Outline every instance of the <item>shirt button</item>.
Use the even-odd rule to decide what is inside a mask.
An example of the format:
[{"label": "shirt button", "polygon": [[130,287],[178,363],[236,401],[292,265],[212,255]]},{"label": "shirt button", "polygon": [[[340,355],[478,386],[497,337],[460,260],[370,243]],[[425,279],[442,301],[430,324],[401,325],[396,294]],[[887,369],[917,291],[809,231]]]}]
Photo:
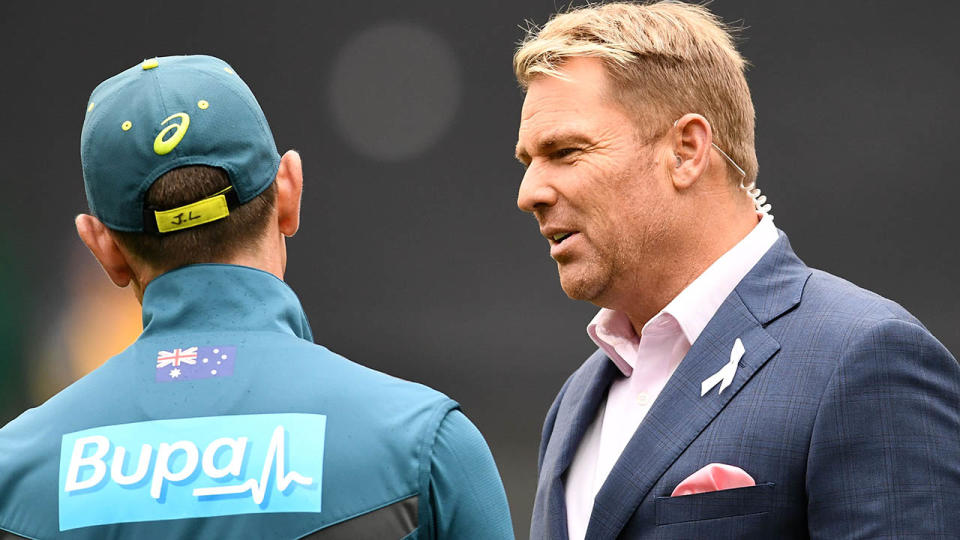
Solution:
[{"label": "shirt button", "polygon": [[650,396],[646,392],[638,393],[636,400],[638,405],[643,406],[647,406],[650,401]]}]

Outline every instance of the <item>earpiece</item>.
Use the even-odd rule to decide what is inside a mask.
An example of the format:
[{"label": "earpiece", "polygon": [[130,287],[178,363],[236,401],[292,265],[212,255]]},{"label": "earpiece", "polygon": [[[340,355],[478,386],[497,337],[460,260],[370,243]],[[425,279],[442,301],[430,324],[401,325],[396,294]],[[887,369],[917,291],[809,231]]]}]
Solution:
[{"label": "earpiece", "polygon": [[[756,187],[755,181],[748,186],[742,182],[746,177],[746,172],[725,152],[715,143],[711,142],[712,147],[718,151],[721,155],[741,176],[739,187],[752,199],[757,213],[764,215],[768,215],[772,208],[772,204],[766,203],[767,197],[761,194],[761,190]],[[676,167],[679,168],[682,164],[682,160],[680,156],[675,154],[676,160]],[[673,126],[678,127],[679,119],[674,121]]]},{"label": "earpiece", "polygon": [[752,182],[749,186],[744,185],[742,178],[739,187],[750,196],[754,204],[757,213],[763,215],[768,215],[772,208],[772,204],[766,203],[767,197],[761,194],[761,190],[756,187],[756,183]]}]

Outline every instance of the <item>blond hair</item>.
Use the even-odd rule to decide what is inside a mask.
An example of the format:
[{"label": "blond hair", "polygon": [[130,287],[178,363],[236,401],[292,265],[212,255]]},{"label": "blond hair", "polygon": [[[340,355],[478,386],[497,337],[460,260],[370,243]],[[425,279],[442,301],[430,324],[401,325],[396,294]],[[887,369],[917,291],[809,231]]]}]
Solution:
[{"label": "blond hair", "polygon": [[[646,4],[615,3],[582,7],[555,16],[541,28],[530,26],[513,59],[515,76],[525,90],[533,78],[544,75],[563,78],[562,63],[570,57],[595,57],[603,60],[612,79],[618,101],[636,115],[641,131],[651,138],[664,132],[674,120],[687,113],[699,113],[707,118],[713,129],[715,143],[746,171],[745,185],[755,182],[758,167],[754,144],[755,113],[744,73],[747,63],[736,49],[728,27],[703,6],[670,1]],[[738,173],[732,176],[739,182],[741,178]]]}]

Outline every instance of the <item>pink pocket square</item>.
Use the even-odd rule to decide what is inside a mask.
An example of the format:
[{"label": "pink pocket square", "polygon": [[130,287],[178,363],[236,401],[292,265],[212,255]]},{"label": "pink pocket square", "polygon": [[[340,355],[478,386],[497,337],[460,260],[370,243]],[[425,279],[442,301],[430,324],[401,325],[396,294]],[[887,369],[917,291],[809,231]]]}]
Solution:
[{"label": "pink pocket square", "polygon": [[729,465],[717,463],[712,463],[705,466],[685,479],[673,490],[671,497],[752,486],[756,485],[755,480],[741,468]]}]

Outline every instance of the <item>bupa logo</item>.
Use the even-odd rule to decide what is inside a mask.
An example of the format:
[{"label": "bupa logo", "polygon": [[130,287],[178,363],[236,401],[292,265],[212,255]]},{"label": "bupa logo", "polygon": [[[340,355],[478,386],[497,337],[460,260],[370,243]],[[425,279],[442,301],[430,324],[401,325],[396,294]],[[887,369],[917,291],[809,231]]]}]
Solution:
[{"label": "bupa logo", "polygon": [[59,506],[60,530],[111,523],[269,512],[320,512],[323,452],[326,416],[310,414],[263,414],[153,421],[101,427],[64,435],[61,448]]}]

